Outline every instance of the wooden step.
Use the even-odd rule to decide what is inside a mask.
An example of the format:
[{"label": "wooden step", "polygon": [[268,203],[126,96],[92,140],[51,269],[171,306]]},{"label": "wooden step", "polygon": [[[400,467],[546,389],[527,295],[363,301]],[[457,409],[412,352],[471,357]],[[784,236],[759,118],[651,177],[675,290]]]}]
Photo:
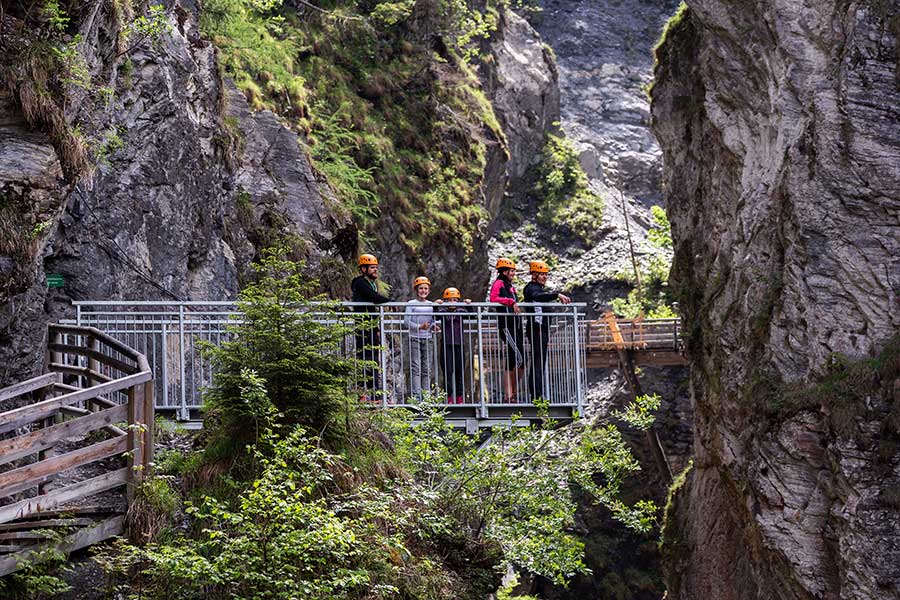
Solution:
[{"label": "wooden step", "polygon": [[37,540],[46,539],[48,535],[34,531],[17,531],[13,532],[6,532],[0,533],[0,540]]},{"label": "wooden step", "polygon": [[64,518],[60,519],[48,519],[25,521],[2,524],[0,524],[0,532],[46,528],[61,527],[78,527],[90,525],[95,521],[88,518]]}]

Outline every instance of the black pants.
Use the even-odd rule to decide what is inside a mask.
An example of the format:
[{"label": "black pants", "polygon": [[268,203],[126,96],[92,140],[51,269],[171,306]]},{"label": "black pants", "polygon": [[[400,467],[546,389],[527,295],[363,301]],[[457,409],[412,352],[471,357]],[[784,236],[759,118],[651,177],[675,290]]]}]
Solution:
[{"label": "black pants", "polygon": [[464,396],[464,353],[462,344],[444,344],[443,349],[441,362],[444,375],[446,392],[448,396],[453,398]]},{"label": "black pants", "polygon": [[355,335],[356,357],[360,360],[375,362],[375,366],[369,365],[362,368],[361,375],[357,382],[358,392],[374,397],[381,388],[381,378],[380,374],[381,362],[380,333],[377,328],[367,328],[356,331]]},{"label": "black pants", "polygon": [[[544,390],[545,375],[548,351],[549,331],[547,326],[529,321],[526,326],[526,332],[531,348],[529,358],[528,389],[532,399],[541,398],[547,399]],[[542,319],[547,320],[546,315]]]}]

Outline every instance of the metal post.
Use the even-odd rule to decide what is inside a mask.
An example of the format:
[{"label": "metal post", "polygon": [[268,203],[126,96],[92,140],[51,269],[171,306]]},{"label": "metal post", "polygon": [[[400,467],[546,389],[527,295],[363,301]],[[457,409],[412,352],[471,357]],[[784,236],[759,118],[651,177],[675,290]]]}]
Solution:
[{"label": "metal post", "polygon": [[76,305],[76,323],[77,327],[82,325],[81,320],[81,305]]},{"label": "metal post", "polygon": [[582,379],[583,375],[581,367],[581,337],[580,333],[577,307],[573,307],[574,335],[574,346],[576,369],[576,386],[577,408],[579,416],[583,416],[583,384]]},{"label": "metal post", "polygon": [[168,398],[168,382],[167,349],[167,326],[165,322],[161,323],[162,333],[161,356],[161,377],[162,399],[162,407],[167,408],[169,407]]},{"label": "metal post", "polygon": [[186,405],[186,389],[184,353],[184,304],[179,304],[179,361],[180,383],[180,399],[179,418],[182,420],[189,420],[189,414]]},{"label": "metal post", "polygon": [[380,351],[380,358],[382,389],[382,404],[383,408],[387,407],[388,400],[387,395],[387,376],[386,361],[385,357],[387,350],[385,343],[384,309],[381,305],[378,308],[379,313]]},{"label": "metal post", "polygon": [[484,378],[485,370],[483,350],[483,337],[482,316],[483,306],[476,307],[477,321],[478,354],[479,378],[478,376],[479,398],[479,416],[482,418],[488,418],[488,411],[485,402],[484,392],[485,384]]},{"label": "metal post", "polygon": [[678,321],[673,319],[673,350],[678,351]]}]

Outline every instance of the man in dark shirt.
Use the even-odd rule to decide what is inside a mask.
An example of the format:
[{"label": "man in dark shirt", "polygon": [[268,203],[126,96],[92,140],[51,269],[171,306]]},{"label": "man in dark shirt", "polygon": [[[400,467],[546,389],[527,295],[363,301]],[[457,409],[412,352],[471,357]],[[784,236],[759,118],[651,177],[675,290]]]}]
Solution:
[{"label": "man in dark shirt", "polygon": [[[366,367],[358,384],[361,401],[375,400],[375,395],[380,389],[380,377],[376,370],[380,368],[381,350],[381,340],[377,317],[373,317],[360,329],[356,331],[355,338],[356,356],[361,360],[375,362],[375,367]],[[359,257],[358,264],[360,274],[351,281],[352,302],[360,302],[371,303],[371,305],[358,305],[353,307],[354,312],[361,313],[378,313],[378,309],[374,305],[389,302],[389,298],[379,293],[377,288],[378,270],[378,260],[374,255],[364,254]]]},{"label": "man in dark shirt", "polygon": [[[526,321],[526,334],[530,343],[531,351],[529,363],[528,385],[532,400],[539,398],[549,399],[544,386],[550,328],[550,317],[543,313],[541,307],[531,307],[532,316]],[[545,261],[530,261],[531,282],[524,287],[524,303],[542,303],[558,301],[563,304],[567,304],[571,302],[570,298],[560,292],[547,290],[545,287],[549,271],[549,267]]]}]

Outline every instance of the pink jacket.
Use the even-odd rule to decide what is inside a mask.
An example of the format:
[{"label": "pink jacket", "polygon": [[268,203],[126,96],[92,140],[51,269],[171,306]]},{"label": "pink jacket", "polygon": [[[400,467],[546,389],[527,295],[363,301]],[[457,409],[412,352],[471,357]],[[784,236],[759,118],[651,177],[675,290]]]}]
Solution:
[{"label": "pink jacket", "polygon": [[490,294],[490,301],[492,302],[499,303],[505,306],[511,306],[516,304],[515,294],[516,294],[515,288],[511,285],[505,287],[504,283],[501,279],[497,279],[493,283]]}]

